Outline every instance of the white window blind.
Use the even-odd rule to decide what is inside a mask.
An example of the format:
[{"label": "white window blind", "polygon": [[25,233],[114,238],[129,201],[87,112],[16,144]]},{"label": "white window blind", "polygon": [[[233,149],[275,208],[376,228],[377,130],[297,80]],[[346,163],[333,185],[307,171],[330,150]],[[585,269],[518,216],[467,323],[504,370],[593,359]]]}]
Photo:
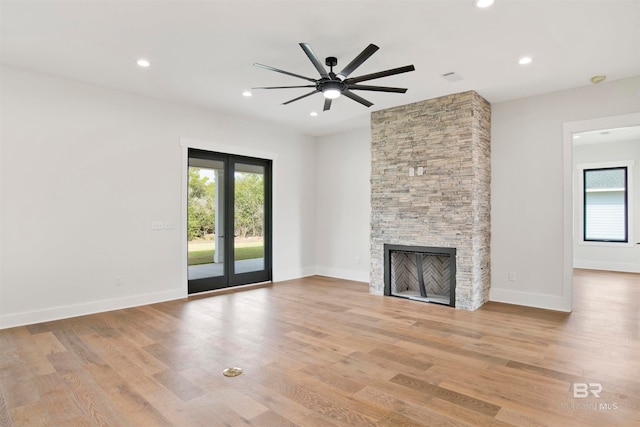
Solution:
[{"label": "white window blind", "polygon": [[628,242],[627,203],[627,170],[625,166],[620,168],[584,169],[584,241]]}]

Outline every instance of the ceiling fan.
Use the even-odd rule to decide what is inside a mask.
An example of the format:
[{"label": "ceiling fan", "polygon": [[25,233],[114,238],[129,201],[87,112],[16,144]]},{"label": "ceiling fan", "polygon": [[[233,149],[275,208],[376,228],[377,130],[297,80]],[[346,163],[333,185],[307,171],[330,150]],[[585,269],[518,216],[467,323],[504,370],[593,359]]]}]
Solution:
[{"label": "ceiling fan", "polygon": [[407,88],[361,85],[357,83],[403,73],[416,70],[413,65],[406,66],[350,78],[348,76],[380,48],[371,43],[341,71],[336,74],[332,68],[337,65],[337,57],[326,57],[325,64],[330,68],[329,72],[325,69],[308,43],[299,43],[301,47],[316,68],[320,75],[318,80],[258,63],[252,64],[255,66],[306,80],[314,83],[307,85],[267,87],[257,87],[252,89],[277,89],[300,88],[315,88],[310,92],[281,104],[286,105],[322,91],[325,99],[323,111],[329,110],[333,99],[343,95],[367,107],[373,106],[371,102],[352,92],[354,90],[358,90],[399,93],[405,93]]}]

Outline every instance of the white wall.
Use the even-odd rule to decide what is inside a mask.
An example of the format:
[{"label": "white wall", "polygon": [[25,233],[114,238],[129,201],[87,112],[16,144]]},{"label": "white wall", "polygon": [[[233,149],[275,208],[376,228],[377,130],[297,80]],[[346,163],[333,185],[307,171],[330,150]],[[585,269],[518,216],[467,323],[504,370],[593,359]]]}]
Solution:
[{"label": "white wall", "polygon": [[317,161],[316,206],[317,215],[316,236],[316,261],[318,274],[367,282],[369,281],[370,250],[369,246],[371,205],[370,200],[371,140],[370,127],[363,129],[319,138],[316,157]]},{"label": "white wall", "polygon": [[[1,67],[1,158],[0,263],[0,328],[186,296],[186,284],[182,279],[182,247],[181,230],[151,231],[151,220],[181,222],[183,160],[180,139],[184,137],[275,153],[277,157],[274,185],[277,189],[274,202],[274,280],[281,280],[313,273],[315,258],[315,140],[287,130],[161,102],[93,86],[7,67]],[[115,286],[115,276],[123,276],[124,286]]]},{"label": "white wall", "polygon": [[[151,220],[181,221],[182,138],[236,146],[251,151],[267,151],[276,154],[274,240],[274,280],[282,280],[317,273],[364,281],[369,280],[370,166],[370,128],[314,139],[283,129],[175,105],[3,66],[1,79],[0,188],[0,328],[16,325],[186,296],[186,285],[182,279],[182,243],[179,230],[151,231]],[[640,77],[492,105],[492,300],[569,311],[570,295],[563,280],[568,265],[563,250],[563,217],[564,195],[563,123],[640,111]],[[123,276],[125,286],[115,287],[115,276]],[[515,273],[515,282],[508,279],[510,271]]]},{"label": "white wall", "polygon": [[578,166],[582,164],[600,164],[598,163],[633,161],[635,165],[640,166],[640,140],[578,145],[573,145],[573,165],[574,187],[573,202],[574,224],[574,241],[573,248],[574,268],[586,268],[640,273],[640,245],[635,245],[635,241],[640,241],[640,221],[635,219],[640,213],[640,198],[636,189],[640,189],[640,174],[635,166],[631,168],[629,197],[631,201],[631,210],[629,234],[629,244],[586,242],[581,241],[582,230],[583,196]]},{"label": "white wall", "polygon": [[[565,169],[571,169],[571,158],[564,162],[563,123],[631,113],[640,111],[640,78],[636,77],[507,102],[492,104],[492,279],[491,300],[567,311],[571,310],[571,286],[570,282],[571,246],[565,251],[565,227],[564,223],[565,199],[571,207],[571,186],[565,187]],[[515,281],[509,281],[509,273],[515,273]]]}]

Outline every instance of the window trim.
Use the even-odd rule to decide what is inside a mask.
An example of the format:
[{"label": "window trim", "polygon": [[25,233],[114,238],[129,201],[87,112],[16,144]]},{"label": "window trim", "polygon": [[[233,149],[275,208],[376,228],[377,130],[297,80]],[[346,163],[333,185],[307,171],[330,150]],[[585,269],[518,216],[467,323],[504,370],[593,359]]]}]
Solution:
[{"label": "window trim", "polygon": [[[633,167],[635,162],[631,160],[621,161],[583,164],[577,164],[578,174],[578,194],[580,195],[579,206],[580,211],[579,220],[579,229],[578,244],[582,245],[591,246],[628,247],[633,246],[634,239],[633,234],[634,227],[633,220],[634,217],[633,212]],[[626,235],[626,241],[601,240],[585,239],[585,212],[586,208],[585,201],[585,191],[584,178],[585,170],[615,169],[616,168],[626,168],[626,191],[625,195]]]}]

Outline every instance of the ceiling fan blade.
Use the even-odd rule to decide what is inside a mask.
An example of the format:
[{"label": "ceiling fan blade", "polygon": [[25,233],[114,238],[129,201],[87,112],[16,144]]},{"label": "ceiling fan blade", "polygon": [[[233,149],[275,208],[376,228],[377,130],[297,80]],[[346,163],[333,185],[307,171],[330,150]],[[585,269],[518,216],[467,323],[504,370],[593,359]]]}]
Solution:
[{"label": "ceiling fan blade", "polygon": [[369,80],[390,76],[407,72],[414,71],[415,69],[414,65],[406,66],[388,70],[374,73],[352,78],[349,78],[344,81],[347,84],[351,84]]},{"label": "ceiling fan blade", "polygon": [[360,85],[355,84],[346,85],[349,90],[361,90],[374,91],[387,92],[402,93],[406,93],[407,88],[390,87],[376,86]]},{"label": "ceiling fan blade", "polygon": [[317,81],[316,80],[311,78],[300,75],[279,69],[265,65],[257,63],[252,64],[257,67],[263,68],[269,70],[296,77],[307,80],[313,82]]},{"label": "ceiling fan blade", "polygon": [[328,73],[311,48],[308,43],[301,43],[299,44],[313,64],[319,73],[323,77],[328,77]]},{"label": "ceiling fan blade", "polygon": [[323,111],[328,111],[330,108],[332,103],[332,99],[328,98],[325,98],[324,104]]},{"label": "ceiling fan blade", "polygon": [[348,90],[345,90],[341,93],[345,96],[368,107],[372,106],[374,104],[367,100],[353,93]]},{"label": "ceiling fan blade", "polygon": [[368,59],[374,53],[380,48],[374,44],[370,44],[341,71],[337,75],[343,79],[347,77]]},{"label": "ceiling fan blade", "polygon": [[303,85],[299,86],[289,86],[269,87],[254,87],[251,89],[276,89],[295,88],[308,88],[317,87],[314,85]]},{"label": "ceiling fan blade", "polygon": [[282,105],[286,105],[291,103],[309,96],[319,92],[319,90],[317,89],[315,90],[310,92],[306,94],[288,101],[283,103]]}]

